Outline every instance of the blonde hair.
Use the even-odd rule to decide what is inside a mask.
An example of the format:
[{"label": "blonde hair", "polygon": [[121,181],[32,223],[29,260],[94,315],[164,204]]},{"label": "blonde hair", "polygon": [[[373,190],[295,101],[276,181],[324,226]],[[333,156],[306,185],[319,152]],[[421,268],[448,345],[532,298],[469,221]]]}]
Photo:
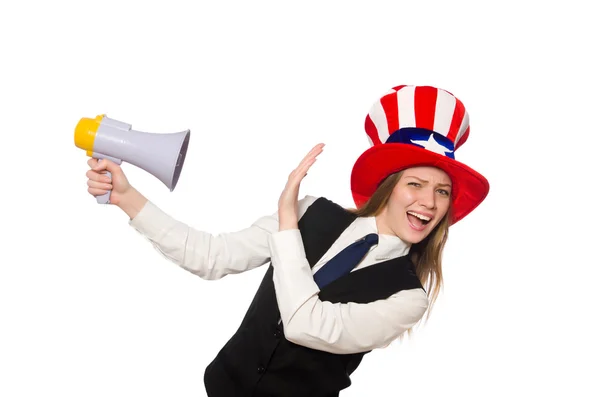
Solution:
[{"label": "blonde hair", "polygon": [[[440,291],[443,287],[442,262],[442,253],[448,237],[451,215],[451,206],[439,223],[425,239],[417,244],[413,244],[409,252],[410,258],[415,266],[416,275],[425,289],[429,302],[426,316],[424,318],[426,322],[429,317]],[[399,171],[388,176],[382,181],[375,192],[367,202],[358,209],[347,209],[352,213],[360,217],[364,217],[375,216],[381,213],[387,204],[394,188],[401,178],[403,171]],[[408,329],[408,334],[410,334],[412,329]]]}]

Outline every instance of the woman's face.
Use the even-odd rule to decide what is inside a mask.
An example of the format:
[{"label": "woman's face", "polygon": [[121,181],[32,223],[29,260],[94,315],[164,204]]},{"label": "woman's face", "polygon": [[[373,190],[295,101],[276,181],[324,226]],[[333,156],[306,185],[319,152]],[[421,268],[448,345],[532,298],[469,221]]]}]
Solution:
[{"label": "woman's face", "polygon": [[395,235],[407,243],[415,244],[425,239],[441,220],[448,211],[451,201],[452,181],[444,171],[434,167],[413,167],[405,170],[393,190],[386,206],[382,212],[377,218],[377,225],[380,233],[384,234]]}]

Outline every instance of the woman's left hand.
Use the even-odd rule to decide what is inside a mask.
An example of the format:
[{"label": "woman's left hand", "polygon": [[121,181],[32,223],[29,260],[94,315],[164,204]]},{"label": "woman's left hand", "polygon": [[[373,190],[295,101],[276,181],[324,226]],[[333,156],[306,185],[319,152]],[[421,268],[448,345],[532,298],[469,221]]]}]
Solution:
[{"label": "woman's left hand", "polygon": [[278,205],[279,227],[279,231],[284,230],[298,228],[298,219],[297,206],[300,183],[306,175],[309,169],[314,163],[317,157],[323,150],[324,144],[320,143],[313,147],[300,163],[298,167],[292,171],[288,178],[288,181],[280,197]]}]

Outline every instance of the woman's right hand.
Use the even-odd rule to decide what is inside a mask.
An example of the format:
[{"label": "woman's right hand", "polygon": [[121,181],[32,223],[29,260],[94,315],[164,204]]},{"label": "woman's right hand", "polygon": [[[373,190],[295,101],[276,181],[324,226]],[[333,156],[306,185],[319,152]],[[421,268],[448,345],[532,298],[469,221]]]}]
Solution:
[{"label": "woman's right hand", "polygon": [[[100,196],[105,194],[111,190],[110,199],[110,204],[119,205],[126,194],[133,189],[125,175],[121,167],[117,164],[107,159],[99,160],[91,157],[87,162],[90,168],[86,173],[89,193],[94,196]],[[106,173],[108,170],[112,175],[112,180]]]}]

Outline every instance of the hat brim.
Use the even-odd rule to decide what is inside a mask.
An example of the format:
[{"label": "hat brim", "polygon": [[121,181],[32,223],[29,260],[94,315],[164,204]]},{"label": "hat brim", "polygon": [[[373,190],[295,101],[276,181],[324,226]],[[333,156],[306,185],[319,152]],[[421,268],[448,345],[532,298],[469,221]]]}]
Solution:
[{"label": "hat brim", "polygon": [[401,143],[387,143],[373,146],[364,152],[355,162],[351,175],[351,190],[357,209],[366,203],[384,179],[391,174],[411,167],[426,166],[436,167],[446,172],[452,181],[452,212],[453,216],[450,222],[452,225],[462,219],[475,209],[485,198],[489,191],[489,182],[484,176],[466,165],[448,157],[412,145]]}]

